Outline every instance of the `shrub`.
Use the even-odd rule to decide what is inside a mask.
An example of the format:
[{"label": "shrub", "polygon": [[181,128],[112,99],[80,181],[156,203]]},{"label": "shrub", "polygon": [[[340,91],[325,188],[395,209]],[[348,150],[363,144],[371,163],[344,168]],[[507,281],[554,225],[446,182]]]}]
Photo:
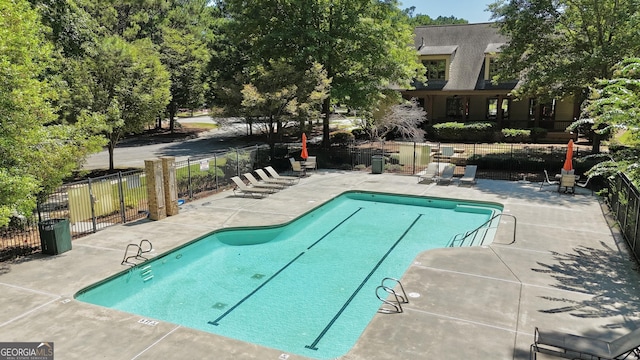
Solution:
[{"label": "shrub", "polygon": [[226,162],[223,168],[225,177],[229,178],[240,174],[249,172],[253,170],[250,154],[244,151],[233,151],[226,154]]},{"label": "shrub", "polygon": [[501,133],[503,141],[509,143],[516,143],[531,142],[531,130],[525,129],[501,129]]},{"label": "shrub", "polygon": [[346,145],[354,141],[355,140],[355,136],[350,132],[346,131],[338,131],[330,133],[330,141],[332,145]]},{"label": "shrub", "polygon": [[351,133],[354,137],[354,139],[361,140],[367,140],[370,138],[368,133],[363,129],[362,128],[359,128],[351,130]]},{"label": "shrub", "polygon": [[472,122],[466,123],[452,122],[448,122],[434,125],[429,133],[434,135],[438,140],[449,141],[482,142],[494,141],[496,136],[495,133],[496,123],[490,122]]},{"label": "shrub", "polygon": [[535,127],[531,129],[531,139],[533,142],[537,142],[540,139],[546,137],[547,133],[548,133],[547,129],[542,128],[538,127]]}]

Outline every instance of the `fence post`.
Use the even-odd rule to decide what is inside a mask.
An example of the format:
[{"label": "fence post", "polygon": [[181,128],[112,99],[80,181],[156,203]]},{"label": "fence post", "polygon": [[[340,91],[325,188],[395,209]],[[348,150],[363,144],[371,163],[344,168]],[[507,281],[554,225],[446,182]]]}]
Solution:
[{"label": "fence post", "polygon": [[217,156],[214,152],[214,173],[215,185],[217,191],[219,188],[219,182],[217,161]]},{"label": "fence post", "polygon": [[126,223],[126,216],[125,201],[123,187],[122,174],[123,173],[119,172],[117,173],[118,177],[118,186],[120,205],[121,219],[122,223]]},{"label": "fence post", "polygon": [[94,208],[95,202],[95,197],[93,194],[91,183],[92,183],[91,178],[88,179],[88,184],[89,198],[92,222],[93,228],[92,232],[94,233],[97,232],[97,221],[95,213],[95,206]]},{"label": "fence post", "polygon": [[239,152],[237,148],[235,149],[236,153],[236,176],[240,176],[240,172],[239,157]]},{"label": "fence post", "polygon": [[416,154],[417,144],[414,140],[413,145],[413,162],[412,171],[412,175],[415,175],[416,171],[415,172],[416,168],[417,156]]},{"label": "fence post", "polygon": [[189,197],[190,199],[194,199],[193,198],[192,177],[191,176],[190,158],[188,158],[187,161],[188,177],[188,181]]}]

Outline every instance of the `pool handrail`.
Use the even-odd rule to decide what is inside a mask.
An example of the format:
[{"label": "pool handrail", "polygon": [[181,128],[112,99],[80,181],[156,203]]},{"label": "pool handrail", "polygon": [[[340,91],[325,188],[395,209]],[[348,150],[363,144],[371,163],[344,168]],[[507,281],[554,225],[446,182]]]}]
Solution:
[{"label": "pool handrail", "polygon": [[[496,218],[504,215],[510,217],[514,219],[514,223],[513,238],[511,242],[504,245],[510,245],[515,243],[516,239],[517,223],[517,219],[514,215],[501,213],[495,215],[474,230],[463,233],[456,234],[449,244],[449,247],[455,247],[457,242],[460,242],[460,247],[464,245],[465,240],[473,234],[479,234],[480,229],[484,229],[488,230],[497,227],[489,227],[485,228],[485,226],[492,222]],[[481,247],[484,243],[486,235],[486,230],[480,244]],[[461,235],[465,235],[461,238],[457,238]]]}]

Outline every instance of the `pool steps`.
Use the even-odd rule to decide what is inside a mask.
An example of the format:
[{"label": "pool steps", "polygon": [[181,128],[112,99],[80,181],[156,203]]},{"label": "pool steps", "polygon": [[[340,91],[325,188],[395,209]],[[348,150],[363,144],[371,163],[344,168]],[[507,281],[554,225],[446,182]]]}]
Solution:
[{"label": "pool steps", "polygon": [[146,265],[140,269],[140,275],[144,282],[146,282],[152,279],[154,276],[152,272],[152,270],[151,265]]},{"label": "pool steps", "polygon": [[[377,287],[375,291],[377,298],[383,302],[383,306],[378,310],[379,313],[383,313],[387,314],[392,313],[402,313],[403,311],[401,304],[405,304],[409,302],[406,293],[402,284],[398,279],[393,278],[389,277],[385,277],[381,282],[381,285]],[[391,287],[386,286],[384,282],[392,281],[399,285],[402,295],[400,295]],[[378,290],[382,290],[387,294],[387,298],[382,298]],[[389,297],[390,294],[392,297],[390,301]]]}]

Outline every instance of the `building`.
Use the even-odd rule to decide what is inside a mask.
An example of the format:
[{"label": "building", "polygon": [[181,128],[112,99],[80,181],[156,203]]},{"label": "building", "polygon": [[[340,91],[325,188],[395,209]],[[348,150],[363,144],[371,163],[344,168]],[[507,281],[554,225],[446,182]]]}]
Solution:
[{"label": "building", "polygon": [[551,132],[563,132],[579,115],[579,105],[573,98],[559,99],[543,103],[534,98],[517,100],[510,95],[511,91],[519,85],[517,80],[494,84],[491,80],[496,70],[495,58],[508,39],[499,33],[492,23],[434,26],[420,26],[415,29],[415,44],[422,62],[427,70],[427,84],[414,82],[415,89],[402,91],[404,97],[417,99],[427,112],[427,116],[430,124],[453,121],[465,122],[470,121],[494,121],[502,128],[544,128]]}]

